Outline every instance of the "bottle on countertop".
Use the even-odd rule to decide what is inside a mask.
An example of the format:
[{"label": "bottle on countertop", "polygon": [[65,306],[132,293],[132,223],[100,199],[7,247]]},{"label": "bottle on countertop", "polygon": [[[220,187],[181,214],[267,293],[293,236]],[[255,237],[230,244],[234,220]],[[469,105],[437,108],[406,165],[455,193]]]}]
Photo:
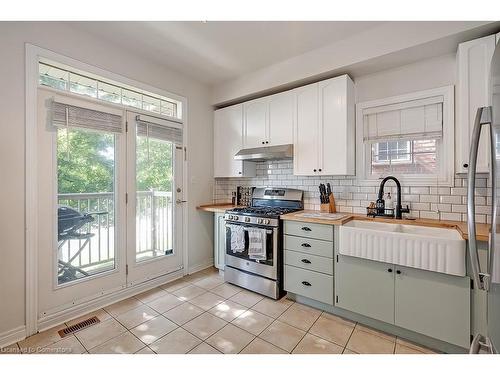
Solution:
[{"label": "bottle on countertop", "polygon": [[383,198],[380,198],[376,200],[376,204],[377,214],[382,215],[385,213],[385,202]]},{"label": "bottle on countertop", "polygon": [[392,197],[390,192],[388,192],[385,201],[385,208],[388,209],[392,209],[394,208],[393,201]]}]

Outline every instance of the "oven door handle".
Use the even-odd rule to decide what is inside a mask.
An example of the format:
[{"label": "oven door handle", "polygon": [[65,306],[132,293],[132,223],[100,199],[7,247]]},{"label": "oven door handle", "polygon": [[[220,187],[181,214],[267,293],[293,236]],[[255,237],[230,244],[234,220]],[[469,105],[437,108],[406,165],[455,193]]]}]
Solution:
[{"label": "oven door handle", "polygon": [[[248,232],[250,230],[255,228],[259,228],[257,227],[245,227],[244,230]],[[267,229],[266,230],[266,234],[273,234],[273,230]]]},{"label": "oven door handle", "polygon": [[[245,225],[243,224],[225,224],[225,226],[227,229],[231,229],[231,226],[236,225]],[[273,230],[267,229],[266,230],[266,234],[273,234]],[[252,229],[252,227],[249,227],[247,226],[243,228],[245,231],[249,231],[247,230]],[[258,228],[257,226],[256,228]]]}]

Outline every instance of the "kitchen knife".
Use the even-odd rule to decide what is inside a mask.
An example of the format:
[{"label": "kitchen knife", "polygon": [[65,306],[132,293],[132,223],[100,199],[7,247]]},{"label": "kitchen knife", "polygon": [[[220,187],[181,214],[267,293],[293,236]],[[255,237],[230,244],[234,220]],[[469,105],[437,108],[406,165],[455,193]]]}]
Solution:
[{"label": "kitchen knife", "polygon": [[327,183],[327,203],[331,202],[330,201],[330,196],[332,193],[331,187],[330,183]]},{"label": "kitchen knife", "polygon": [[326,188],[324,184],[320,184],[321,203],[327,203]]}]

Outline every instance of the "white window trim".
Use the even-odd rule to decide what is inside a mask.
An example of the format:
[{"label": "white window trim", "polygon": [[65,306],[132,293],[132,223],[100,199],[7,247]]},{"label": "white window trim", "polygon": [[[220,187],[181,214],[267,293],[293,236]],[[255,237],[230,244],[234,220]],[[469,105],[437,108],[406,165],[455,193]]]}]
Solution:
[{"label": "white window trim", "polygon": [[404,175],[394,175],[399,179],[402,184],[417,186],[426,185],[453,186],[454,182],[455,169],[454,157],[455,153],[454,142],[454,86],[451,85],[442,87],[426,90],[380,99],[357,103],[356,108],[356,166],[358,182],[362,185],[379,185],[379,178],[374,176],[370,176],[370,171],[368,163],[369,151],[366,149],[371,149],[364,141],[363,137],[364,131],[363,112],[368,109],[375,107],[390,105],[409,101],[418,100],[441,95],[443,98],[443,134],[441,150],[438,150],[440,163],[439,166],[441,172],[437,175],[422,175],[418,176]]},{"label": "white window trim", "polygon": [[[77,97],[83,97],[95,99],[98,102],[116,105],[129,110],[138,110],[156,116],[169,119],[171,121],[182,123],[182,119],[177,116],[170,116],[157,112],[150,111],[145,109],[127,105],[122,103],[116,103],[99,98],[99,83],[116,87],[121,90],[127,90],[165,102],[175,102],[175,106],[180,106],[180,112],[176,114],[182,116],[183,114],[182,105],[185,103],[173,94],[164,95],[159,92],[165,93],[165,91],[160,89],[154,89],[154,93],[136,85],[134,86],[125,83],[123,79],[119,81],[112,81],[109,77],[100,76],[88,70],[83,71],[74,66],[70,66],[53,60],[44,59],[48,61],[42,61],[39,58],[39,63],[53,66],[66,72],[69,74],[75,74],[87,77],[86,74],[94,75],[94,77],[88,77],[88,78],[97,82],[96,90],[97,94],[96,97],[76,92],[70,90],[70,80],[66,81],[67,85],[66,89],[60,89],[47,85],[39,84],[39,88],[50,88],[58,92],[66,93],[74,95]],[[102,81],[108,79],[108,82]],[[157,95],[161,97],[152,96],[154,95]]]},{"label": "white window trim", "polygon": [[[25,287],[26,291],[25,296],[25,336],[29,336],[37,332],[39,327],[38,316],[38,268],[37,245],[38,232],[37,193],[38,180],[37,159],[37,94],[39,87],[39,59],[46,59],[97,75],[107,79],[121,83],[176,100],[181,102],[182,123],[184,128],[183,147],[185,151],[188,143],[188,133],[187,98],[128,78],[83,62],[31,44],[25,43],[25,50]],[[188,216],[186,211],[183,216],[183,275],[187,274],[189,261],[187,248],[189,236],[187,222]],[[188,184],[189,166],[185,157],[184,164],[184,197],[188,200]],[[68,96],[90,101],[96,104],[97,99],[64,92]],[[165,118],[166,116],[159,115],[137,109],[133,109],[135,112],[154,117]],[[63,91],[59,90],[43,87],[61,95]],[[150,284],[146,283],[137,288],[146,290]],[[64,313],[68,319],[74,312],[69,310]],[[166,282],[161,277],[156,283],[160,284]],[[130,110],[132,108],[120,105],[119,107]],[[117,107],[112,103],[105,103],[113,107]],[[126,291],[127,295],[133,291]],[[44,328],[50,328],[47,324]],[[79,313],[83,314],[83,310]]]}]

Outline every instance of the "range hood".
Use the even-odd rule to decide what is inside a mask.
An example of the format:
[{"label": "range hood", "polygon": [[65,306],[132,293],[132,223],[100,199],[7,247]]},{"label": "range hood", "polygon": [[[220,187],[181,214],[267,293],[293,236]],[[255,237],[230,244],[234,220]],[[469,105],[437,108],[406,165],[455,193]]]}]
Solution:
[{"label": "range hood", "polygon": [[245,149],[240,150],[235,156],[234,159],[239,160],[251,161],[255,161],[276,160],[289,159],[293,158],[293,144],[285,144],[287,145],[270,146]]}]

